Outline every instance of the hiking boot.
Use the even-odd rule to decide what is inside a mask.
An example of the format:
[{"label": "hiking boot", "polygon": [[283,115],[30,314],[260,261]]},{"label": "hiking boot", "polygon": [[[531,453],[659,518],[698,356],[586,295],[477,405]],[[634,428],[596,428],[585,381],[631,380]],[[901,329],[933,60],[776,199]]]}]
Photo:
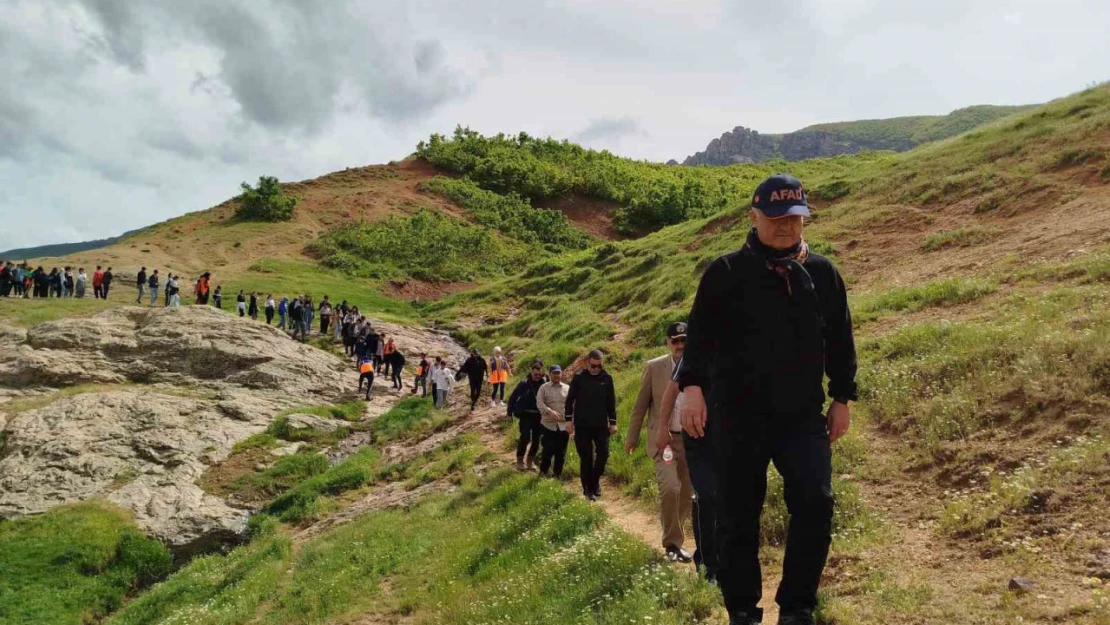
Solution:
[{"label": "hiking boot", "polygon": [[667,559],[673,562],[688,563],[692,561],[692,557],[691,554],[680,547],[672,546],[668,546],[666,549],[666,555]]},{"label": "hiking boot", "polygon": [[815,620],[812,612],[805,610],[792,610],[781,612],[778,621],[778,625],[815,625]]}]

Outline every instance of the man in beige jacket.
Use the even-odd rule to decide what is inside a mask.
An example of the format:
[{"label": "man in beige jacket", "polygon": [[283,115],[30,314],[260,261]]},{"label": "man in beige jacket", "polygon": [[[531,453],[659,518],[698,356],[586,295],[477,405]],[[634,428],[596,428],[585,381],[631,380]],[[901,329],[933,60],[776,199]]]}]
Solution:
[{"label": "man in beige jacket", "polygon": [[536,397],[536,404],[541,416],[541,424],[544,429],[542,433],[542,449],[539,468],[540,474],[546,476],[554,461],[553,474],[557,479],[562,474],[569,437],[565,415],[565,407],[569,386],[562,381],[562,368],[558,365],[552,365],[549,370],[549,381],[541,386]]},{"label": "man in beige jacket", "polygon": [[671,378],[674,367],[681,358],[685,347],[686,323],[678,322],[670,325],[667,332],[668,354],[648,361],[644,366],[639,393],[631,415],[629,428],[625,441],[625,451],[630,455],[638,445],[640,432],[647,416],[647,455],[654,461],[661,502],[660,515],[663,533],[662,542],[669,559],[682,562],[691,562],[691,555],[683,549],[684,538],[683,523],[691,514],[693,496],[682,436],[671,436],[669,460],[663,450],[657,448],[657,429],[669,427],[670,415],[660,415],[663,394]]}]

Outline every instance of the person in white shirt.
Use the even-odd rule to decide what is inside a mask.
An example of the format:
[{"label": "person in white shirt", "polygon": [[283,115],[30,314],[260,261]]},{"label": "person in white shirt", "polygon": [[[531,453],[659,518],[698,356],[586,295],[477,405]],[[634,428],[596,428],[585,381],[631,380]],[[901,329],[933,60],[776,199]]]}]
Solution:
[{"label": "person in white shirt", "polygon": [[440,409],[446,409],[448,402],[448,397],[451,389],[455,381],[455,372],[448,366],[446,361],[443,361],[439,370],[439,377],[436,388],[436,407]]},{"label": "person in white shirt", "polygon": [[542,448],[539,467],[541,475],[546,476],[553,463],[553,475],[558,478],[562,474],[569,437],[565,415],[566,400],[569,389],[568,385],[562,381],[562,368],[558,365],[552,365],[549,369],[549,381],[541,386],[537,393],[536,403],[541,416],[541,424],[544,428],[542,435]]}]

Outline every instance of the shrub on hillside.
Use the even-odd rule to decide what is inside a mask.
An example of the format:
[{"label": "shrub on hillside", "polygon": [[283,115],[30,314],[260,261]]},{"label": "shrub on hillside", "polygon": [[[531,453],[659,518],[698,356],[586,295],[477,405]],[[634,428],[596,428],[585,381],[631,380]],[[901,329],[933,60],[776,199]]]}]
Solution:
[{"label": "shrub on hillside", "polygon": [[434,281],[466,281],[481,276],[497,275],[527,259],[528,252],[522,244],[506,241],[487,228],[472,225],[427,209],[407,217],[394,217],[377,223],[360,223],[341,225],[329,231],[311,245],[311,249],[327,266],[365,277],[384,278],[412,277]]},{"label": "shrub on hillside", "polygon": [[257,187],[252,187],[246,182],[241,184],[242,192],[238,198],[239,206],[236,210],[236,216],[243,219],[274,222],[291,220],[297,202],[297,198],[285,196],[284,191],[276,177],[268,176],[260,176]]}]

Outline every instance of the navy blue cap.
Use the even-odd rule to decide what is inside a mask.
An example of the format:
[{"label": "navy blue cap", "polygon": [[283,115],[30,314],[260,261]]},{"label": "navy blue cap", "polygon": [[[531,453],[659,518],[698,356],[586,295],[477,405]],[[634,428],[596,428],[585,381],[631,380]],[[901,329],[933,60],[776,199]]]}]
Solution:
[{"label": "navy blue cap", "polygon": [[561,374],[562,370],[561,366],[557,365],[551,365],[549,369],[550,373],[560,372]]},{"label": "navy blue cap", "polygon": [[810,216],[807,200],[800,180],[787,174],[776,174],[766,179],[756,188],[752,202],[752,207],[760,211],[768,217],[773,219],[789,215]]}]

